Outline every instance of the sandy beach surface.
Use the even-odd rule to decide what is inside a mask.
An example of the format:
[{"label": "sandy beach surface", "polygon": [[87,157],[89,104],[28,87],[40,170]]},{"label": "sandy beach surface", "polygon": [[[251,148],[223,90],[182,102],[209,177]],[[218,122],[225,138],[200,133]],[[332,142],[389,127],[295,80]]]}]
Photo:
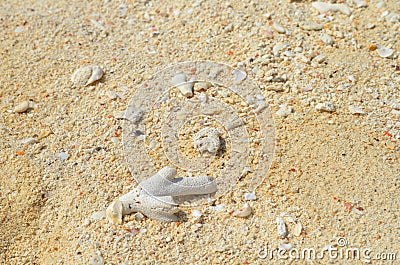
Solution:
[{"label": "sandy beach surface", "polygon": [[[400,264],[400,193],[400,2],[393,0],[366,0],[330,1],[318,5],[310,1],[58,1],[47,0],[31,1],[9,0],[0,2],[0,264]],[[138,215],[127,215],[121,225],[111,224],[103,215],[110,202],[137,186],[126,163],[122,139],[124,121],[119,118],[140,86],[159,71],[178,62],[205,60],[223,63],[244,71],[262,92],[274,118],[275,136],[275,156],[263,182],[255,191],[256,200],[246,201],[240,185],[210,203],[182,209],[188,215],[185,221],[165,223]],[[99,66],[105,73],[101,79],[87,86],[74,85],[70,78],[77,69],[91,65]],[[253,211],[245,219],[233,215],[247,202]],[[152,154],[159,166],[168,166],[162,150]]]}]

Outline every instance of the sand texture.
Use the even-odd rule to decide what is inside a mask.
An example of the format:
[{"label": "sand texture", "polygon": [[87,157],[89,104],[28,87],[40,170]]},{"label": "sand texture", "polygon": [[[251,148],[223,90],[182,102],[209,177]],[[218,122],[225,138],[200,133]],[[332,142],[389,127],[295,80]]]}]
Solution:
[{"label": "sand texture", "polygon": [[[338,4],[320,12],[311,1],[111,1],[60,1],[46,0],[30,1],[2,0],[0,7],[0,264],[399,264],[400,256],[400,60],[400,2],[393,0],[353,0],[328,2]],[[139,183],[132,177],[123,147],[124,120],[122,115],[138,88],[157,72],[178,62],[208,60],[229,65],[246,73],[235,72],[237,79],[252,80],[261,91],[274,119],[274,155],[272,165],[249,161],[249,166],[266,167],[265,179],[255,192],[256,200],[245,201],[244,184],[240,183],[212,202],[182,209],[185,213],[179,222],[163,223],[138,214],[125,216],[122,224],[111,224],[103,214],[113,200],[133,189]],[[210,118],[210,125],[221,131],[220,136],[228,138],[223,146],[210,151],[214,156],[219,148],[218,157],[204,173],[217,178],[224,168],[224,160],[230,158],[231,144],[228,133]],[[241,97],[216,86],[208,88],[208,97],[229,104],[241,116],[252,115]],[[188,159],[197,155],[191,139],[202,127],[195,118],[182,128],[177,146]],[[161,135],[154,129],[148,134],[158,141],[147,143],[149,156],[155,164],[143,169],[152,172],[170,164],[160,143]],[[320,253],[325,251],[325,257],[277,258],[277,248],[293,253],[311,248]],[[164,121],[159,117],[172,110],[162,104],[144,120],[155,128]],[[345,251],[350,248],[360,250],[360,258],[328,257],[328,249]],[[190,100],[175,90],[170,93],[176,105]],[[259,138],[256,118],[247,137]],[[195,99],[202,89],[194,86]],[[140,156],[131,151],[131,160]],[[76,70],[91,66],[73,76]]]}]

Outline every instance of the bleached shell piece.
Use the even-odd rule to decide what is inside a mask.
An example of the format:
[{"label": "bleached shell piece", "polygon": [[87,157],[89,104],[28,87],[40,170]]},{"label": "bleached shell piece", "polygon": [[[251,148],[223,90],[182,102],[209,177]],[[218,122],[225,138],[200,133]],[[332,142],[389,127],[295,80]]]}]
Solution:
[{"label": "bleached shell piece", "polygon": [[276,219],[277,227],[277,232],[279,237],[281,238],[285,238],[287,234],[287,232],[286,225],[284,221],[281,217],[277,217]]},{"label": "bleached shell piece", "polygon": [[379,45],[378,50],[379,55],[383,58],[389,58],[394,54],[394,50],[381,45]]},{"label": "bleached shell piece", "polygon": [[352,11],[350,8],[343,4],[334,4],[323,2],[315,2],[311,5],[321,13],[336,12],[340,12],[346,15],[350,16],[352,12]]},{"label": "bleached shell piece", "polygon": [[193,95],[193,90],[194,82],[187,82],[187,77],[186,75],[181,73],[176,75],[171,79],[171,83],[175,86],[177,86],[181,93],[186,97],[192,97]]},{"label": "bleached shell piece", "polygon": [[301,235],[303,228],[302,224],[299,222],[295,224],[293,231],[294,236],[298,237],[299,236]]},{"label": "bleached shell piece", "polygon": [[249,217],[252,213],[252,209],[248,203],[245,203],[242,208],[233,212],[232,215],[232,216],[236,217],[245,218]]},{"label": "bleached shell piece", "polygon": [[351,114],[359,114],[363,115],[366,114],[365,111],[361,109],[361,108],[357,106],[351,105],[350,107],[349,105],[349,110]]},{"label": "bleached shell piece", "polygon": [[335,112],[336,110],[336,108],[333,102],[325,102],[323,103],[319,103],[315,106],[316,110],[328,112]]},{"label": "bleached shell piece", "polygon": [[120,224],[122,223],[123,212],[123,208],[122,203],[119,199],[115,199],[111,204],[106,210],[106,217],[111,223]]},{"label": "bleached shell piece", "polygon": [[91,84],[98,80],[100,80],[104,74],[104,71],[98,66],[86,66],[81,68],[80,68],[74,72],[71,78],[72,83],[76,86],[86,86]]},{"label": "bleached shell piece", "polygon": [[34,102],[30,101],[24,101],[20,103],[14,107],[14,112],[17,113],[21,113],[25,112],[30,109],[34,108],[35,105]]},{"label": "bleached shell piece", "polygon": [[194,90],[197,91],[205,91],[211,87],[213,85],[209,82],[196,82],[194,86]]},{"label": "bleached shell piece", "polygon": [[207,152],[213,155],[215,155],[218,151],[220,147],[220,138],[219,140],[220,133],[217,129],[210,127],[206,127],[208,128],[204,128],[197,133],[194,138],[194,147],[201,153]]}]

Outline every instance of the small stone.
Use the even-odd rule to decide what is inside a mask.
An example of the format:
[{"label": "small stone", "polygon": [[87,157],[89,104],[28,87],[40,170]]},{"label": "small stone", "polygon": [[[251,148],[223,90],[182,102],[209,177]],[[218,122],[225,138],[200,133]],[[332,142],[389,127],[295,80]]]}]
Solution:
[{"label": "small stone", "polygon": [[204,215],[200,212],[202,211],[197,210],[193,210],[192,215],[196,218],[198,219],[202,217]]},{"label": "small stone", "polygon": [[279,23],[275,22],[273,22],[272,26],[277,32],[282,34],[286,33],[286,32],[285,28],[280,25]]},{"label": "small stone", "polygon": [[355,106],[351,105],[353,106],[349,106],[349,110],[351,114],[359,114],[363,115],[366,114],[365,111],[363,111],[360,107],[356,106]]},{"label": "small stone", "polygon": [[34,103],[31,101],[24,101],[22,102],[16,106],[14,108],[14,112],[17,113],[22,113],[27,111],[28,110],[33,108],[34,107]]},{"label": "small stone", "polygon": [[383,58],[391,58],[394,53],[394,50],[381,45],[378,45],[378,51],[379,55]]},{"label": "small stone", "polygon": [[310,31],[315,31],[322,30],[324,25],[320,24],[313,22],[305,22],[301,24],[300,23],[300,27],[305,30]]},{"label": "small stone", "polygon": [[315,106],[316,110],[328,112],[335,112],[336,110],[336,108],[333,102],[325,102],[323,103],[319,103]]},{"label": "small stone", "polygon": [[367,23],[369,24],[366,24],[365,28],[367,29],[371,29],[375,28],[375,24],[371,23]]},{"label": "small stone", "polygon": [[333,39],[330,35],[326,34],[322,34],[319,39],[323,42],[328,45],[332,45],[334,43]]},{"label": "small stone", "polygon": [[210,82],[196,82],[194,86],[194,91],[198,92],[201,91],[205,91],[211,87],[212,86]]},{"label": "small stone", "polygon": [[362,0],[353,0],[354,4],[358,7],[360,8],[363,7],[367,7],[368,5],[368,3],[366,1]]},{"label": "small stone", "polygon": [[276,219],[277,227],[277,232],[279,237],[281,238],[285,238],[287,234],[286,224],[285,224],[283,219],[281,217],[277,217]]},{"label": "small stone", "polygon": [[60,151],[59,156],[62,160],[67,160],[69,158],[69,154],[66,152],[61,152]]},{"label": "small stone", "polygon": [[74,72],[71,78],[72,83],[76,86],[87,86],[101,79],[104,73],[104,71],[98,66],[86,66],[81,68],[80,68]]},{"label": "small stone", "polygon": [[244,196],[245,200],[250,201],[255,201],[257,198],[256,194],[254,193],[256,192],[251,192],[244,194]]},{"label": "small stone", "polygon": [[106,217],[106,212],[104,211],[96,211],[98,212],[94,212],[90,217],[90,219],[96,220],[97,221],[102,219]]},{"label": "small stone", "polygon": [[143,220],[144,220],[145,217],[142,213],[138,212],[134,214],[134,217],[135,221],[139,221],[139,222]]},{"label": "small stone", "polygon": [[233,212],[232,215],[233,216],[235,217],[246,218],[250,216],[252,212],[252,210],[249,204],[247,203],[245,203],[242,208]]},{"label": "small stone", "polygon": [[27,138],[20,141],[21,144],[33,144],[38,142],[38,139],[34,137],[29,137],[31,138]]},{"label": "small stone", "polygon": [[194,82],[187,82],[187,77],[185,74],[181,73],[177,74],[171,79],[171,81],[172,85],[176,86],[182,94],[183,95],[186,97],[191,97],[193,96],[193,92]]},{"label": "small stone", "polygon": [[340,12],[346,15],[350,16],[352,12],[352,10],[345,5],[343,4],[334,4],[323,2],[315,2],[311,5],[316,9],[322,14],[332,12]]},{"label": "small stone", "polygon": [[383,1],[379,2],[376,4],[376,6],[379,10],[380,9],[386,7],[386,3]]},{"label": "small stone", "polygon": [[324,62],[326,60],[326,56],[324,55],[319,55],[317,56],[312,60],[320,64]]},{"label": "small stone", "polygon": [[277,115],[281,117],[286,117],[292,113],[293,111],[293,107],[289,106],[288,107],[285,103],[284,105],[281,105],[279,110],[276,112],[276,116]]},{"label": "small stone", "polygon": [[301,235],[302,231],[303,228],[301,223],[299,222],[297,223],[296,224],[293,230],[293,235],[297,237]]}]

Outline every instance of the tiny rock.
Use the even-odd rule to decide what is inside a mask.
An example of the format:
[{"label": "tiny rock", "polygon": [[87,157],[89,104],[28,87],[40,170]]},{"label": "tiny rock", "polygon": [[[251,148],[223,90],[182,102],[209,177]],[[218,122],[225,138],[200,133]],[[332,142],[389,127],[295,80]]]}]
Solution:
[{"label": "tiny rock", "polygon": [[279,23],[275,22],[274,22],[272,26],[278,33],[284,34],[286,32],[285,28],[280,25]]},{"label": "tiny rock", "polygon": [[312,60],[320,64],[324,62],[326,60],[326,56],[324,55],[319,55],[317,56]]},{"label": "tiny rock", "polygon": [[383,58],[391,58],[394,53],[394,50],[381,45],[378,46],[378,51],[379,55]]},{"label": "tiny rock", "polygon": [[299,222],[297,223],[296,224],[293,230],[294,237],[295,236],[297,237],[301,235],[302,231],[303,228],[301,223]]},{"label": "tiny rock", "polygon": [[193,92],[194,82],[187,82],[187,77],[185,74],[179,73],[181,74],[176,74],[171,80],[172,85],[177,86],[180,92],[186,97],[191,97],[193,96]]},{"label": "tiny rock", "polygon": [[244,196],[245,200],[249,201],[253,201],[257,199],[257,197],[255,193],[256,192],[251,192],[244,194]]},{"label": "tiny rock", "polygon": [[355,106],[351,105],[353,106],[349,106],[349,110],[351,114],[359,114],[363,115],[366,114],[365,111],[363,111],[360,107],[356,106]]},{"label": "tiny rock", "polygon": [[34,108],[34,103],[31,101],[24,101],[22,102],[16,106],[14,108],[14,112],[17,113],[21,113],[25,112],[30,109]]},{"label": "tiny rock", "polygon": [[281,105],[283,106],[280,106],[280,109],[276,112],[276,116],[277,115],[281,117],[286,117],[292,113],[293,111],[293,107],[285,105]]},{"label": "tiny rock", "polygon": [[232,216],[236,217],[245,218],[251,215],[252,211],[252,210],[249,204],[247,203],[245,203],[241,209],[237,210],[232,213]]},{"label": "tiny rock", "polygon": [[349,16],[352,14],[352,10],[345,5],[343,4],[334,4],[323,2],[315,2],[311,5],[321,13],[338,12],[340,12],[344,14]]},{"label": "tiny rock", "polygon": [[277,227],[277,232],[279,237],[281,238],[285,238],[287,234],[286,224],[285,224],[283,219],[281,217],[277,217],[276,219]]},{"label": "tiny rock", "polygon": [[328,112],[335,112],[336,110],[336,108],[333,102],[325,102],[323,103],[319,103],[315,106],[316,110]]},{"label": "tiny rock", "polygon": [[332,45],[334,43],[333,39],[330,35],[326,34],[322,34],[319,39],[323,42],[328,45]]},{"label": "tiny rock", "polygon": [[104,71],[98,66],[88,66],[80,68],[74,72],[71,78],[72,83],[76,86],[87,86],[101,79],[104,74]]}]

